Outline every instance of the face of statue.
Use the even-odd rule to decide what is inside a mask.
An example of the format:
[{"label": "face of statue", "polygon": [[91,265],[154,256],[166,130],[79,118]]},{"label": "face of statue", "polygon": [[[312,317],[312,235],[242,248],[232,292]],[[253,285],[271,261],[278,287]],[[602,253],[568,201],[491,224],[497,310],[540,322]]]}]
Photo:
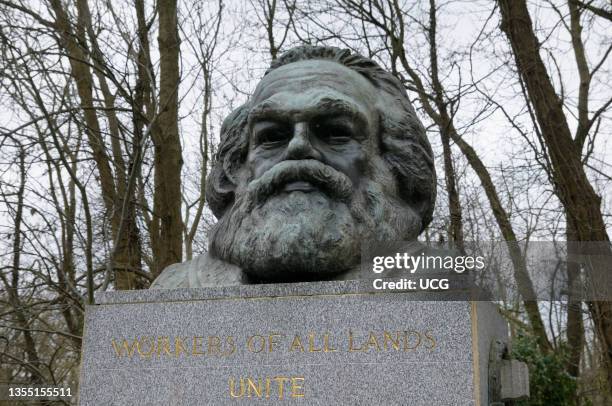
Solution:
[{"label": "face of statue", "polygon": [[361,242],[366,239],[391,240],[415,238],[421,225],[418,215],[399,198],[395,179],[381,156],[379,133],[379,92],[369,81],[358,73],[335,62],[312,60],[293,63],[277,68],[263,78],[252,97],[247,127],[249,146],[233,206],[220,220],[213,236],[212,254],[238,265],[252,278],[264,281],[286,281],[327,279],[359,264]]},{"label": "face of statue", "polygon": [[[324,61],[308,61],[286,65],[272,72],[262,80],[253,97],[253,106],[249,118],[250,145],[247,164],[253,179],[258,179],[268,170],[283,161],[314,159],[346,175],[356,188],[364,177],[368,160],[372,154],[378,154],[378,114],[376,108],[376,97],[377,91],[369,81],[356,72],[337,63]],[[298,180],[285,186],[284,194],[295,190],[309,193],[317,189]]]}]

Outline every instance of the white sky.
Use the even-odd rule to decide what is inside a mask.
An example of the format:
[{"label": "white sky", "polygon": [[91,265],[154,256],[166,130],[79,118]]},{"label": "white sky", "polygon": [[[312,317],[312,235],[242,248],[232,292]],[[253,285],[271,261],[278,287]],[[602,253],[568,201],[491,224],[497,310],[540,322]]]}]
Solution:
[{"label": "white sky", "polygon": [[[463,87],[470,82],[470,66],[466,53],[481,29],[480,41],[472,47],[472,70],[475,78],[487,77],[480,84],[481,89],[495,93],[495,99],[514,115],[524,109],[524,102],[519,94],[513,64],[505,65],[504,61],[511,61],[506,40],[499,30],[498,12],[491,14],[493,1],[450,1],[438,13],[438,39],[441,77],[449,93],[453,93],[461,82]],[[499,111],[492,113],[476,125],[464,127],[483,106],[483,99],[476,92],[464,97],[456,117],[457,126],[492,171],[502,194],[513,188],[517,199],[511,211],[516,214],[515,221],[519,229],[525,228],[531,219],[522,217],[519,209],[528,205],[545,205],[552,209],[556,208],[555,199],[550,200],[551,185],[537,183],[531,175],[536,175],[537,169],[519,169],[526,163],[533,164],[533,154]],[[226,0],[220,40],[216,50],[213,77],[214,96],[210,129],[213,134],[218,134],[221,122],[230,110],[245,101],[269,63],[266,36],[250,1]],[[182,0],[180,7],[182,49],[181,118],[180,127],[183,146],[186,197],[196,198],[200,156],[197,147],[202,106],[202,76],[188,42],[204,35],[194,33],[194,23],[216,13],[217,1],[188,2]],[[549,3],[532,1],[531,8],[540,40],[545,39],[542,55],[549,67],[555,61],[559,68],[570,113],[575,113],[575,100],[577,92],[577,75],[568,35]],[[427,71],[427,45],[415,21],[426,22],[426,2],[404,2],[412,10],[407,25],[406,45],[411,63],[423,71]],[[104,21],[99,37],[104,51],[119,71],[126,65],[125,44],[116,32],[106,30],[115,25],[104,1],[90,1],[92,13],[101,14]],[[605,112],[590,165],[612,177],[612,147],[610,143],[610,112]],[[584,28],[588,59],[592,64],[601,57],[606,44],[612,42],[604,20],[595,18]],[[456,165],[461,176],[460,186],[466,197],[466,213],[476,201],[484,202],[484,209],[490,211],[474,174],[468,169],[462,156],[455,150]],[[610,64],[609,60],[594,79],[592,85],[591,108],[596,109],[610,94]],[[0,120],[2,127],[10,129],[20,126],[25,120],[8,96],[0,91]],[[607,223],[611,224],[612,190],[610,182],[590,169],[589,175],[602,196]],[[127,1],[111,0],[116,12],[123,25],[119,27],[133,37],[135,26],[133,7]],[[46,187],[45,166],[32,166],[29,174],[30,186],[40,190]],[[14,172],[4,164],[14,153],[0,152],[3,188],[15,182]],[[349,34],[356,25],[346,25],[338,15],[329,14],[321,18],[330,26],[336,26]],[[440,188],[437,209],[441,216],[446,214],[444,190]],[[10,228],[11,222],[2,207],[0,233]],[[438,134],[432,128],[430,140],[438,156],[440,150]],[[303,18],[297,24],[313,32],[321,31]],[[157,61],[155,31],[150,37],[153,53],[152,58]],[[531,124],[523,114],[519,119],[525,129],[531,132]],[[440,158],[437,163],[439,183],[444,183]],[[541,221],[548,221],[559,216],[545,211]],[[538,236],[544,240],[551,237],[545,226]],[[47,14],[38,2],[30,2],[30,7]],[[274,32],[278,39],[282,34],[283,27],[279,22]],[[565,2],[556,2],[563,13],[567,13]],[[576,123],[568,113],[570,126],[574,129]],[[500,180],[502,171],[507,177],[505,186]],[[560,83],[556,72],[552,75],[558,88]],[[290,35],[284,49],[296,39]],[[426,126],[431,123],[421,112],[421,116]],[[31,194],[28,198],[36,205],[37,197]],[[282,23],[285,17],[281,11],[279,18]],[[328,45],[339,45],[333,39]]]}]

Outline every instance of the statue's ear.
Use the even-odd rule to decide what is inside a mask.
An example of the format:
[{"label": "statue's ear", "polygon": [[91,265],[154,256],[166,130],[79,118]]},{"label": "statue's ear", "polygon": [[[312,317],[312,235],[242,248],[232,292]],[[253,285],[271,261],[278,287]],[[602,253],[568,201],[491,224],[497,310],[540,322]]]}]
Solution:
[{"label": "statue's ear", "polygon": [[226,210],[233,203],[235,194],[235,186],[227,177],[218,163],[215,163],[210,173],[206,187],[206,199],[213,214],[218,218],[220,218]]},{"label": "statue's ear", "polygon": [[243,167],[248,149],[248,135],[246,132],[246,127],[249,109],[246,103],[235,110],[225,119],[221,129],[220,144],[209,175],[206,187],[206,199],[214,215],[219,219],[224,213],[233,203],[235,199],[235,193]]},{"label": "statue's ear", "polygon": [[381,148],[384,158],[390,167],[397,180],[400,197],[410,205],[421,216],[421,232],[428,226],[432,218],[436,195],[436,177],[432,151],[423,128],[416,116],[411,116],[412,110],[405,108],[406,114],[393,116],[397,111],[389,108],[381,121],[381,133],[385,133],[381,138]]}]

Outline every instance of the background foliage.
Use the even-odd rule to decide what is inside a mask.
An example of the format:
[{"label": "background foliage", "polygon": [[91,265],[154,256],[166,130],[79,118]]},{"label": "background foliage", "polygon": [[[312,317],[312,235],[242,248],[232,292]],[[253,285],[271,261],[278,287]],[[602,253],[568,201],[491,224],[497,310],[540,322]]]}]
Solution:
[{"label": "background foliage", "polygon": [[[517,338],[514,352],[531,363],[533,404],[608,404],[612,382],[612,308],[609,302],[582,302],[570,296],[564,303],[538,303],[526,300],[533,288],[523,252],[513,241],[609,241],[612,168],[610,97],[611,9],[607,1],[511,1],[315,0],[183,1],[169,0],[0,0],[0,382],[23,382],[77,385],[84,307],[101,290],[146,288],[165,266],[206,252],[208,232],[216,221],[206,205],[204,189],[224,116],[246,100],[272,59],[285,50],[300,44],[323,44],[349,48],[375,60],[402,80],[427,130],[436,155],[438,198],[433,222],[421,237],[427,241],[451,241],[461,248],[464,241],[508,240],[519,294],[499,303]],[[563,269],[571,280],[580,281],[580,270],[570,266]]]}]

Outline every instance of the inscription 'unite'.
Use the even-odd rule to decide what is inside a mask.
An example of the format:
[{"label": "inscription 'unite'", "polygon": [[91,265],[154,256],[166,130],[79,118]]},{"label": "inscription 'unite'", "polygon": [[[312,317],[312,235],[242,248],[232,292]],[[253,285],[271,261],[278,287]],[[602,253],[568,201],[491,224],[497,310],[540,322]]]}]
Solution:
[{"label": "inscription 'unite'", "polygon": [[273,398],[277,399],[296,398],[301,398],[305,397],[304,386],[305,377],[301,376],[275,376],[273,377],[238,377],[240,378],[233,377],[229,378],[229,396],[232,398],[263,398],[268,399]]}]

